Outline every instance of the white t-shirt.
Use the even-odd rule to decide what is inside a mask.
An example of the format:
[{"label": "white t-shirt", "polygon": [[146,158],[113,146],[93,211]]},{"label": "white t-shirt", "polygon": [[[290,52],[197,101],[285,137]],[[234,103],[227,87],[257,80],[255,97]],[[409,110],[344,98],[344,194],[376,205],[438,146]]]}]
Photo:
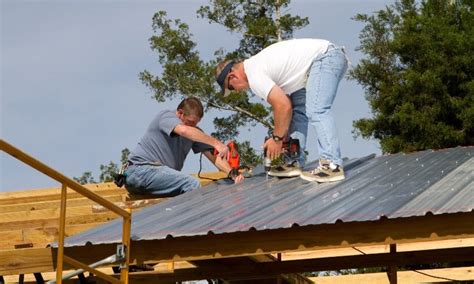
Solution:
[{"label": "white t-shirt", "polygon": [[271,89],[276,85],[280,87],[286,94],[290,94],[300,89],[305,87],[308,69],[311,65],[313,60],[319,55],[327,51],[330,41],[319,39],[293,39],[274,43],[243,62],[245,71],[251,91],[256,95],[266,100]]}]

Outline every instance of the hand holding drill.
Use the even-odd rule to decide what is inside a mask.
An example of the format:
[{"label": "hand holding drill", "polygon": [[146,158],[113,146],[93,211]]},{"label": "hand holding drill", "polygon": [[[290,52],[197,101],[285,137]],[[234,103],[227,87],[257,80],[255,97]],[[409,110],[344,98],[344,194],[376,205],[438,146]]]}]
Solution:
[{"label": "hand holding drill", "polygon": [[[264,149],[264,161],[265,171],[269,171],[271,167],[271,161],[278,158],[282,153],[287,157],[291,159],[296,159],[299,155],[300,150],[300,146],[299,139],[294,139],[286,135],[283,139],[278,142],[268,137],[265,138]],[[278,151],[274,151],[274,147],[279,147]]]}]

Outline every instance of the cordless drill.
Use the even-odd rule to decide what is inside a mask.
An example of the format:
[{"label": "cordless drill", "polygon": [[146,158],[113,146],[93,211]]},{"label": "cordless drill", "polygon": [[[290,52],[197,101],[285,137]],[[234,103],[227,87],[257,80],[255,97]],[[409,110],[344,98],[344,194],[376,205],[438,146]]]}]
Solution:
[{"label": "cordless drill", "polygon": [[[300,150],[300,146],[299,139],[295,139],[290,137],[286,137],[283,140],[282,150],[285,156],[291,159],[295,159],[299,157]],[[265,147],[264,152],[264,168],[266,172],[270,171],[271,167],[271,160],[267,155],[267,150]],[[271,137],[266,137],[265,140],[266,141]]]},{"label": "cordless drill", "polygon": [[[232,176],[237,176],[239,175],[240,161],[240,156],[238,152],[237,145],[234,141],[229,141],[231,142],[228,142],[227,146],[229,149],[227,156],[227,160],[232,169],[229,173],[229,178]],[[214,155],[217,156],[218,154],[217,150],[214,150]]]}]

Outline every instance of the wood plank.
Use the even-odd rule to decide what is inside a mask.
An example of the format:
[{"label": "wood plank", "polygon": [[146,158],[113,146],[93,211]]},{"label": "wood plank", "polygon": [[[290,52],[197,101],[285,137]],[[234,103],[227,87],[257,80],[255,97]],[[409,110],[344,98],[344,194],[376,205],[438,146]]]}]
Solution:
[{"label": "wood plank", "polygon": [[53,253],[52,249],[48,248],[43,248],[39,249],[21,249],[5,251],[0,251],[0,275],[8,275],[23,274],[39,272],[46,271],[54,271],[53,264]]},{"label": "wood plank", "polygon": [[[153,199],[147,199],[130,201],[120,202],[114,202],[115,205],[123,209],[133,209],[135,213],[139,210],[136,209],[141,209],[148,206],[160,203],[167,199],[164,198],[157,198]],[[92,212],[96,213],[109,211],[110,210],[100,205],[92,205]]]},{"label": "wood plank", "polygon": [[57,181],[61,184],[62,188],[70,188],[79,193],[93,200],[102,205],[106,206],[110,206],[111,210],[121,216],[125,218],[130,218],[130,213],[122,209],[115,206],[108,201],[97,194],[91,191],[75,181],[40,161],[19,149],[0,138],[0,149],[19,160],[37,170],[45,174],[53,179]]},{"label": "wood plank", "polygon": [[[7,192],[0,192],[0,200],[15,198],[33,198],[41,196],[48,196],[61,194],[61,187],[59,184],[58,187],[49,188],[31,189],[15,191]],[[94,192],[99,193],[105,190],[105,191],[116,190],[117,193],[126,193],[126,189],[117,187],[112,181],[107,183],[90,184],[82,185],[86,188]],[[68,194],[75,192],[71,189],[68,189]]]},{"label": "wood plank", "polygon": [[158,272],[167,273],[173,272],[174,270],[185,269],[196,268],[196,266],[189,262],[185,261],[174,261],[170,262],[163,262],[159,263],[154,266],[154,270]]},{"label": "wood plank", "polygon": [[[16,212],[25,211],[30,211],[39,210],[43,209],[56,208],[60,206],[60,201],[41,201],[37,202],[33,201],[30,202],[18,204],[4,205],[0,206],[0,213]],[[72,198],[67,200],[67,207],[74,207],[87,205],[91,205],[91,206],[96,204],[95,202],[89,199],[84,197],[78,198]],[[113,195],[102,196],[111,202],[121,202],[123,194],[115,194]]]},{"label": "wood plank", "polygon": [[[38,228],[59,227],[59,218],[57,217],[55,218],[39,219],[4,222],[0,223],[0,232],[4,231],[8,231],[24,229],[31,228]],[[93,223],[101,223],[113,220],[118,218],[117,214],[110,212],[106,212],[104,213],[95,213],[87,215],[70,216],[66,218],[66,225],[82,224]]]},{"label": "wood plank", "polygon": [[[0,223],[20,221],[26,221],[42,219],[46,219],[59,218],[60,208],[56,207],[57,208],[52,208],[37,210],[28,211],[12,212],[8,212],[0,215]],[[70,217],[84,215],[88,215],[93,214],[92,206],[81,206],[77,207],[67,207],[66,217]]]},{"label": "wood plank", "polygon": [[[441,282],[446,283],[448,279],[453,279],[457,281],[465,281],[474,280],[474,266],[469,267],[450,268],[417,270],[422,273],[414,271],[398,271],[397,275],[399,283],[409,284],[428,283],[437,283]],[[357,274],[333,276],[309,277],[314,283],[323,284],[337,284],[341,283],[348,284],[371,283],[384,284],[389,284],[388,278],[386,273],[368,273],[364,274]]]},{"label": "wood plank", "polygon": [[[53,201],[60,200],[61,196],[60,194],[51,194],[49,195],[40,195],[32,197],[25,196],[23,197],[17,197],[0,199],[0,205],[18,204],[35,202],[48,201]],[[101,196],[107,196],[119,194],[119,192],[115,189],[104,189],[99,192],[95,192]],[[75,192],[68,193],[68,200],[71,198],[81,198],[86,196],[76,192]],[[69,192],[69,188],[68,191]]]},{"label": "wood plank", "polygon": [[222,179],[227,177],[227,176],[224,172],[218,171],[216,172],[211,172],[201,173],[199,178],[197,174],[193,174],[191,175],[200,180],[201,186],[204,186],[214,182],[214,180],[218,179]]},{"label": "wood plank", "polygon": [[[334,256],[345,256],[365,254],[384,253],[388,253],[390,250],[388,243],[387,245],[363,246],[342,248],[326,249],[305,251],[289,252],[284,252],[280,254],[283,261],[291,260],[320,258]],[[468,238],[464,239],[456,239],[432,241],[397,244],[397,251],[408,251],[423,250],[447,248],[466,247],[474,247],[474,238]]]},{"label": "wood plank", "polygon": [[458,248],[413,252],[385,253],[381,254],[335,257],[307,260],[299,260],[279,262],[271,262],[247,264],[235,264],[230,270],[228,265],[221,266],[217,265],[207,266],[190,269],[177,270],[172,273],[142,272],[130,274],[130,279],[131,283],[145,281],[183,281],[195,279],[209,279],[216,278],[230,280],[238,280],[259,279],[273,277],[279,274],[307,272],[310,271],[322,271],[380,266],[417,264],[452,261],[467,261],[472,260],[474,253],[474,247],[468,248]]},{"label": "wood plank", "polygon": [[[33,244],[33,247],[38,247],[43,248],[47,246],[51,242],[57,241],[58,237],[58,227],[46,227],[48,228],[25,229],[18,230],[12,231],[6,231],[2,232],[2,236],[6,236],[0,240],[0,250],[4,250],[13,249],[15,245],[23,243],[29,243]],[[104,223],[90,223],[88,224],[83,224],[66,226],[66,237],[85,231],[100,225]]]},{"label": "wood plank", "polygon": [[[37,284],[36,280],[33,274],[29,273],[24,275],[24,284]],[[56,272],[41,272],[42,276],[45,281],[46,282],[50,280],[55,280],[56,274]],[[18,275],[6,275],[8,276],[4,276],[5,283],[17,283],[18,281]],[[77,275],[69,280],[63,280],[63,283],[72,284],[77,284],[79,282]],[[98,268],[97,270],[107,274],[113,274],[112,268]],[[73,271],[75,270],[67,270],[63,271],[63,275]],[[86,277],[88,276],[88,273],[85,273]]]}]

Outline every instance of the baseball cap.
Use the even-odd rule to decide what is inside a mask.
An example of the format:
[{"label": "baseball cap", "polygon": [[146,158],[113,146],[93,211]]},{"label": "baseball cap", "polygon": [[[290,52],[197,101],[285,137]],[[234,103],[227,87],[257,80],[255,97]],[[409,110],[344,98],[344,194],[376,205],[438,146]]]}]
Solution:
[{"label": "baseball cap", "polygon": [[[228,60],[230,61],[225,61],[218,65],[217,70],[218,70],[216,78],[217,82],[221,88],[222,92],[224,96],[228,96],[230,94],[231,90],[228,89],[228,86],[226,86],[226,80],[227,76],[231,71],[233,66],[236,62],[232,60]],[[219,72],[219,67],[223,66],[221,65],[225,66]]]}]

